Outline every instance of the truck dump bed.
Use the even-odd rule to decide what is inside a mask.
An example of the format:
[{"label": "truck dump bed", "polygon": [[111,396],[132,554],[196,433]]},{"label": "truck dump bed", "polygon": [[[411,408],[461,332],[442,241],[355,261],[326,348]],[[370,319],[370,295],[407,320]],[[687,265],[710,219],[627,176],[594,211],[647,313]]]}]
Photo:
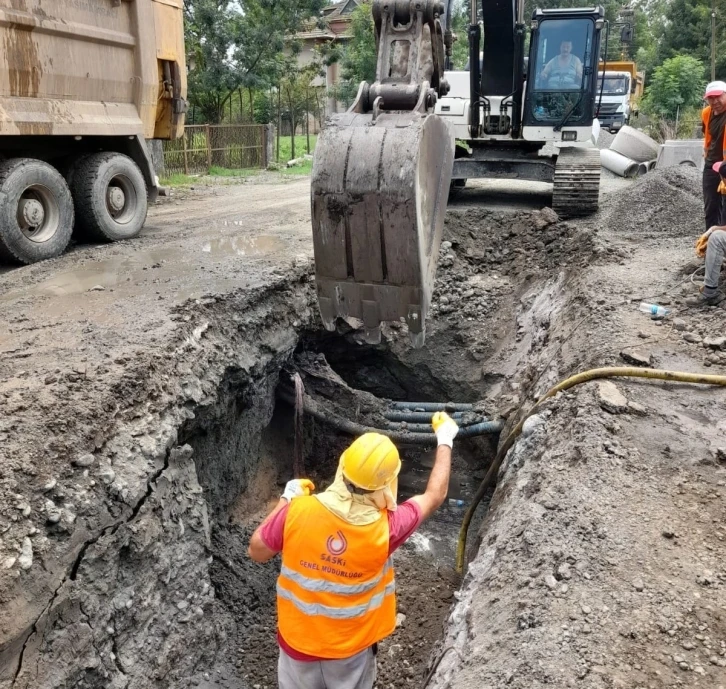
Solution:
[{"label": "truck dump bed", "polygon": [[183,131],[183,100],[186,94],[182,0],[0,0],[0,38],[3,49],[0,61],[0,135],[115,136],[139,136],[145,138],[177,138]]}]

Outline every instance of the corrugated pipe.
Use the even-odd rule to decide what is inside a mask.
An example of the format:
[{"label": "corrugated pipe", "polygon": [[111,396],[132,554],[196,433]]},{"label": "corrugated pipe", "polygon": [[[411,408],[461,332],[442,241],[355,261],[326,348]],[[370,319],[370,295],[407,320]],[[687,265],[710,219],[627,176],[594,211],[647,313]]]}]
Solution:
[{"label": "corrugated pipe", "polygon": [[[421,423],[430,423],[434,412],[424,412],[384,411],[383,416],[388,420],[394,422]],[[450,414],[453,419],[458,421],[463,418],[464,412],[454,412]]]},{"label": "corrugated pipe", "polygon": [[419,402],[397,401],[390,404],[391,410],[412,411],[417,411],[434,412],[438,411],[455,412],[471,411],[474,407],[474,404],[446,402],[448,403],[428,402]]},{"label": "corrugated pipe", "polygon": [[456,567],[459,572],[463,572],[465,561],[466,545],[468,530],[477,506],[487,492],[495,483],[502,462],[520,434],[526,419],[536,413],[545,401],[558,393],[583,383],[598,379],[618,377],[629,377],[706,385],[726,386],[726,375],[699,374],[652,369],[644,369],[633,367],[606,367],[586,371],[567,378],[548,391],[522,418],[514,428],[499,449],[464,516],[458,539],[456,558]]},{"label": "corrugated pipe", "polygon": [[[479,435],[497,433],[501,432],[504,423],[500,421],[482,421],[474,424],[461,426],[457,438],[465,438]],[[405,428],[397,424],[390,423],[389,426],[390,430],[429,433],[433,434],[433,427],[429,424],[412,424],[406,423]]]},{"label": "corrugated pipe", "polygon": [[[325,423],[342,432],[355,436],[359,436],[370,432],[383,433],[393,441],[403,444],[411,444],[432,446],[436,444],[436,439],[433,432],[421,433],[367,427],[322,410],[314,399],[305,394],[303,401],[304,412],[324,423]],[[485,422],[466,427],[460,431],[460,436],[465,438],[495,432],[502,427],[501,422]],[[278,396],[288,403],[294,405],[295,399],[293,393],[278,388]],[[467,433],[463,434],[466,429]]]}]

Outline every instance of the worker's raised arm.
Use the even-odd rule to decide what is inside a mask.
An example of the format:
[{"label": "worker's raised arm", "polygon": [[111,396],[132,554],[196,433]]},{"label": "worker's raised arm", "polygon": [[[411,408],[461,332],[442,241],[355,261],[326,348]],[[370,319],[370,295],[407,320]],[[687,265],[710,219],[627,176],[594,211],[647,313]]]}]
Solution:
[{"label": "worker's raised arm", "polygon": [[437,439],[438,445],[435,462],[425,492],[410,499],[422,509],[422,520],[428,519],[444,502],[447,496],[450,476],[453,441],[458,432],[458,426],[445,412],[439,412],[432,418],[432,423]]}]

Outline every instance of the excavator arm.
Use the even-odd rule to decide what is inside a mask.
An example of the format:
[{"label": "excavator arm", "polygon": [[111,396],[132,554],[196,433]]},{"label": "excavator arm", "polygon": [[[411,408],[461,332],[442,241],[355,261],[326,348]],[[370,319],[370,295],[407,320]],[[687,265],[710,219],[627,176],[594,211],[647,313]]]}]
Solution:
[{"label": "excavator arm", "polygon": [[338,317],[353,317],[362,321],[367,342],[379,343],[381,322],[405,319],[414,346],[424,345],[425,321],[430,303],[454,159],[454,135],[450,124],[432,112],[438,97],[449,92],[444,73],[443,3],[436,0],[373,0],[372,7],[378,52],[376,82],[361,84],[355,101],[346,113],[331,116],[318,140],[311,181],[312,217],[318,303],[325,328],[333,331]]}]

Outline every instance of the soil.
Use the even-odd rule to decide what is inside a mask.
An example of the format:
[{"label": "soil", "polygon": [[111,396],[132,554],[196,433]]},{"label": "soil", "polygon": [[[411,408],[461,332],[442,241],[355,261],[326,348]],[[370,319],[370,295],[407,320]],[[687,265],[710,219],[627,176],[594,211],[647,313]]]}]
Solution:
[{"label": "soil", "polygon": [[[684,299],[695,292],[693,246],[702,221],[696,177],[682,169],[608,183],[599,217],[569,223],[526,201],[507,209],[476,187],[459,196],[449,212],[425,349],[410,350],[404,325],[386,326],[381,346],[364,345],[353,323],[320,337],[311,269],[308,180],[194,187],[157,206],[141,239],[109,246],[81,246],[58,260],[0,273],[4,326],[0,332],[0,688],[274,687],[274,562],[262,567],[246,559],[246,540],[292,474],[292,421],[289,406],[276,400],[276,390],[305,355],[323,356],[347,385],[382,398],[477,401],[490,418],[505,418],[508,429],[552,384],[582,369],[631,361],[634,353],[659,368],[726,373],[725,310],[686,308]],[[720,389],[618,379],[614,384],[622,397],[595,381],[553,398],[507,456],[489,512],[469,533],[469,568],[461,589],[452,568],[459,513],[445,510],[396,554],[401,626],[380,648],[379,687],[419,686],[435,658],[442,658],[429,687],[726,687],[726,626],[723,517],[726,494],[726,394]],[[348,438],[306,418],[305,463],[318,485],[325,485]],[[455,496],[469,501],[493,453],[490,441],[457,442]],[[407,448],[403,497],[421,489],[432,458],[423,449]],[[665,321],[653,321],[637,309],[639,301],[656,301],[672,309]]]}]

